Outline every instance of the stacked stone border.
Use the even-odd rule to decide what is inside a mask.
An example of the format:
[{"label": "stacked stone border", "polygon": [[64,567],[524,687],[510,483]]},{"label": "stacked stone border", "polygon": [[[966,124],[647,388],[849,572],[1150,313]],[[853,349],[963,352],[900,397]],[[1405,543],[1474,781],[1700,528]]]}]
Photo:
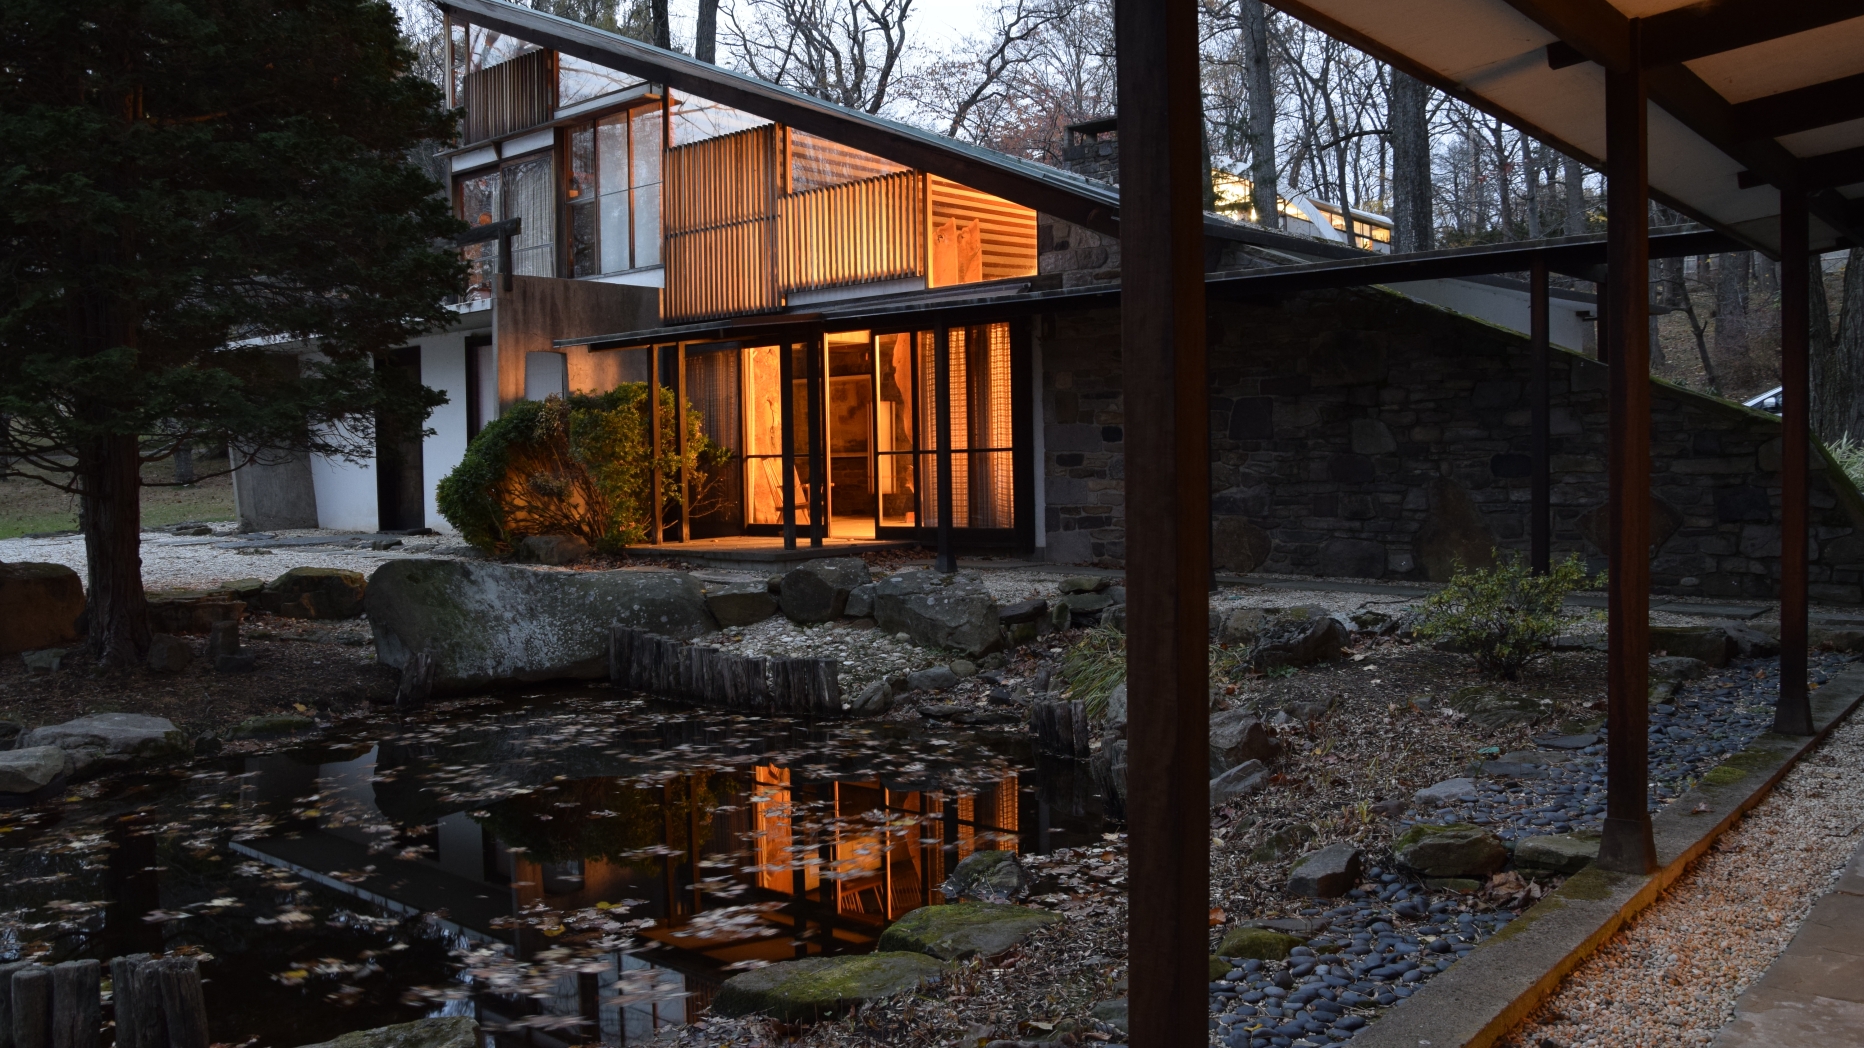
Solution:
[{"label": "stacked stone border", "polygon": [[[1844,671],[1812,695],[1815,734],[1802,738],[1766,733],[1720,764],[1697,788],[1682,795],[1652,819],[1660,870],[1643,878],[1587,867],[1466,957],[1353,1039],[1361,1048],[1413,1048],[1422,1043],[1444,1048],[1490,1048],[1557,991],[1563,979],[1652,903],[1749,810],[1766,798],[1782,777],[1864,701],[1864,668]],[[1689,814],[1706,805],[1705,814]]]}]

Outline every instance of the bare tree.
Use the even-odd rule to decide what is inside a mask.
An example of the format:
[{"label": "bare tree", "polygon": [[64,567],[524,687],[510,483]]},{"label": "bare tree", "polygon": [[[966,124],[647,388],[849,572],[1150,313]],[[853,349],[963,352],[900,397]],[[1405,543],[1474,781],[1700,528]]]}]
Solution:
[{"label": "bare tree", "polygon": [[1242,52],[1247,80],[1247,121],[1253,205],[1258,221],[1275,229],[1280,227],[1276,131],[1277,110],[1274,73],[1269,42],[1267,13],[1262,0],[1238,0],[1238,10],[1243,40]]},{"label": "bare tree", "polygon": [[719,4],[719,0],[698,0],[697,15],[695,25],[694,48],[694,57],[701,61],[712,63],[716,62],[717,19]]},{"label": "bare tree", "polygon": [[908,39],[908,22],[913,0],[744,0],[728,9],[724,43],[745,71],[757,77],[858,110],[876,114],[884,110],[901,72]]},{"label": "bare tree", "polygon": [[1829,445],[1847,437],[1864,439],[1864,248],[1853,248],[1847,253],[1835,333],[1833,329],[1820,260],[1815,256],[1809,260],[1813,268],[1811,283],[1811,422],[1814,432]]},{"label": "bare tree", "polygon": [[994,12],[987,30],[964,38],[949,57],[931,63],[904,79],[901,93],[944,124],[941,131],[948,136],[994,146],[1004,132],[1019,126],[1025,115],[1018,104],[1026,87],[1019,74],[1043,60],[1045,31],[1061,17],[1068,0],[1009,0]]}]

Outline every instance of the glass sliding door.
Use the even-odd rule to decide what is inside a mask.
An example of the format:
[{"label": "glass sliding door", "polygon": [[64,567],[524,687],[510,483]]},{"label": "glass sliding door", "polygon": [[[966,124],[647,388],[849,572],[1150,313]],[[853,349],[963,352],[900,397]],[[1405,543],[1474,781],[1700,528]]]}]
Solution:
[{"label": "glass sliding door", "polygon": [[918,523],[916,448],[917,422],[915,336],[909,333],[879,335],[875,340],[875,466],[877,477],[878,527],[912,527]]},{"label": "glass sliding door", "polygon": [[[947,372],[950,402],[946,421],[950,435],[952,526],[960,529],[1001,531],[1016,528],[1013,367],[1008,323],[950,328]],[[890,474],[896,485],[910,476],[916,497],[884,504],[881,526],[937,527],[940,513],[938,408],[935,331],[883,335],[878,340],[877,424],[884,419],[889,424],[879,437],[882,455],[900,462]]]}]

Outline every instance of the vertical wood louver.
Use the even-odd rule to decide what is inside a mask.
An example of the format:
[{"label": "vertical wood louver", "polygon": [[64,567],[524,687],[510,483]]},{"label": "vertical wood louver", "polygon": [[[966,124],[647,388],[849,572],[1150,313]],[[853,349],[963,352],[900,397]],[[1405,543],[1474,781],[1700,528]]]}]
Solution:
[{"label": "vertical wood louver", "polygon": [[782,304],[775,265],[777,242],[776,127],[764,125],[666,151],[666,262],[668,269],[664,307],[667,320],[693,320],[777,310]]},{"label": "vertical wood louver", "polygon": [[780,280],[785,292],[916,276],[924,271],[923,177],[910,170],[807,191],[783,198],[779,204]]},{"label": "vertical wood louver", "polygon": [[552,119],[555,92],[554,51],[534,50],[485,69],[465,74],[463,86],[466,111],[465,142],[472,144],[547,123]]}]

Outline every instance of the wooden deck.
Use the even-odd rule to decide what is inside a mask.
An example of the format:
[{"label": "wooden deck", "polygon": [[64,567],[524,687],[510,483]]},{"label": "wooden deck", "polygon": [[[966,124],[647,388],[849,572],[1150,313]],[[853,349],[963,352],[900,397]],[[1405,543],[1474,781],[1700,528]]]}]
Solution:
[{"label": "wooden deck", "polygon": [[782,571],[808,560],[835,557],[853,556],[886,550],[918,549],[922,544],[911,540],[877,540],[869,538],[824,538],[821,547],[812,547],[806,537],[798,536],[796,549],[785,550],[781,536],[731,536],[727,537],[658,544],[640,544],[627,547],[626,552],[631,556],[676,558],[714,568],[753,571]]}]

